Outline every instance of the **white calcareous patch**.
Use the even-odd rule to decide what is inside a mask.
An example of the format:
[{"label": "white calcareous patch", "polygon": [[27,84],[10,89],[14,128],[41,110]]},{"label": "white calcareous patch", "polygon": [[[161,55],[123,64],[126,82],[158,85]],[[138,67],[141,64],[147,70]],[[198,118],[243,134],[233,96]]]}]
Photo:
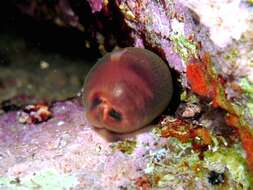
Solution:
[{"label": "white calcareous patch", "polygon": [[66,122],[62,121],[59,121],[57,124],[57,126],[61,126]]},{"label": "white calcareous patch", "polygon": [[195,0],[184,0],[181,2],[192,10],[199,16],[201,23],[209,28],[210,33],[210,37],[214,44],[221,48],[225,47],[233,41],[231,40],[239,40],[244,32],[248,29],[249,23],[248,25],[249,20],[248,20],[250,12],[246,7],[241,0],[207,0],[203,1]]}]

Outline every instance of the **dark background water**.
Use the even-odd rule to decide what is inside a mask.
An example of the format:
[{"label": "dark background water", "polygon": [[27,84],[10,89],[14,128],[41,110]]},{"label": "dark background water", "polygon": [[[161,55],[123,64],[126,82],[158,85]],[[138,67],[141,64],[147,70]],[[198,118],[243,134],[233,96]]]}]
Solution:
[{"label": "dark background water", "polygon": [[12,4],[8,1],[2,1],[0,4],[0,105],[7,102],[20,105],[42,101],[51,102],[49,101],[60,100],[75,96],[80,91],[86,74],[100,55],[93,49],[89,49],[85,48],[85,34],[75,29],[59,27],[52,23],[44,21],[38,21],[33,18],[23,14]]}]

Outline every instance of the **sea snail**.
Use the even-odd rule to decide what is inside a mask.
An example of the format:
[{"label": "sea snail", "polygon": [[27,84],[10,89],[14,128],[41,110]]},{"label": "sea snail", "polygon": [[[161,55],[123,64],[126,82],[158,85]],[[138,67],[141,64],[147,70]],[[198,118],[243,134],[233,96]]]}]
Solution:
[{"label": "sea snail", "polygon": [[171,75],[168,67],[160,57],[148,50],[140,48],[128,47],[129,48],[120,49],[107,54],[96,63],[86,77],[83,90],[84,90],[83,101],[86,108],[86,116],[89,122],[95,127],[100,128],[104,128],[117,133],[126,133],[134,131],[148,124],[162,112],[167,106],[171,98],[173,90]]}]

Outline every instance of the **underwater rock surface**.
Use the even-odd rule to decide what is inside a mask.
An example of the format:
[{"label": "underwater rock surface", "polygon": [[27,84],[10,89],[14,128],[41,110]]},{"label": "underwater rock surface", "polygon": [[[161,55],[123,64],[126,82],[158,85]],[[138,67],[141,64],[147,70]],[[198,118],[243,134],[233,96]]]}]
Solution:
[{"label": "underwater rock surface", "polygon": [[[236,189],[241,186],[245,189],[252,188],[244,165],[245,157],[249,167],[253,172],[253,72],[252,61],[253,31],[252,12],[253,2],[249,0],[209,0],[205,1],[191,0],[173,0],[163,1],[147,0],[143,1],[121,0],[109,1],[95,0],[83,1],[79,3],[66,0],[50,1],[42,1],[34,0],[29,2],[25,1],[14,1],[23,12],[33,17],[51,21],[62,27],[74,27],[91,37],[84,42],[87,48],[97,46],[102,54],[118,46],[123,47],[129,46],[144,47],[160,55],[179,75],[178,79],[184,89],[181,95],[181,102],[206,105],[214,112],[222,108],[225,122],[218,124],[222,127],[231,127],[236,128],[238,132],[235,138],[240,137],[240,142],[230,145],[223,143],[224,147],[216,149],[217,141],[212,139],[213,152],[205,153],[205,159],[201,160],[193,154],[181,154],[180,150],[187,153],[191,152],[191,144],[178,142],[169,143],[179,145],[179,149],[172,147],[173,150],[178,150],[180,159],[159,159],[172,155],[177,158],[173,151],[168,154],[168,149],[157,148],[157,152],[148,151],[149,158],[159,155],[158,168],[157,163],[150,160],[142,163],[147,163],[144,170],[139,171],[132,176],[140,176],[134,179],[126,178],[128,189],[133,186],[141,186],[147,188],[154,187],[165,188],[169,184],[172,189],[186,185],[193,184],[193,188],[210,189],[215,185],[225,185]],[[7,135],[3,135],[4,150],[10,145],[12,150],[16,150],[12,141],[23,139],[20,135],[16,136],[14,132],[34,125],[25,125],[17,124],[14,118],[14,112],[1,116],[1,121]],[[46,141],[47,137],[51,137],[47,127],[54,118],[35,126],[45,126],[41,132],[44,136],[33,137],[40,140],[38,144],[44,144],[55,141]],[[83,130],[79,125],[81,120],[85,121],[78,105],[74,104],[79,112],[72,112],[63,116],[78,123],[79,131]],[[2,178],[0,184],[9,185],[15,185],[20,183],[19,178],[10,173],[10,178]],[[87,184],[104,179],[100,176],[96,178],[94,173]],[[135,153],[128,155],[119,153],[121,156],[129,158],[133,163]],[[185,164],[179,161],[185,159],[194,164]],[[207,128],[211,126],[209,119],[203,126]],[[195,171],[205,171],[200,176]],[[12,162],[23,162],[21,158]],[[179,182],[175,179],[184,176]],[[114,188],[125,189],[120,185]],[[136,144],[127,142],[127,146]],[[16,124],[22,127],[16,129]],[[56,134],[55,128],[51,134]],[[179,166],[185,166],[181,171]],[[115,180],[116,176],[108,178]],[[78,115],[79,120],[73,119]],[[11,162],[12,158],[4,161]],[[184,168],[191,168],[185,172]],[[198,166],[199,161],[203,168]],[[115,154],[111,159],[116,159]],[[9,155],[8,151],[3,155]],[[190,179],[197,179],[192,182]],[[50,172],[52,175],[56,172]],[[170,145],[166,144],[166,148]],[[44,176],[44,172],[40,176]]]},{"label": "underwater rock surface", "polygon": [[[213,104],[217,107],[221,107],[241,120],[252,130],[253,120],[253,104],[252,99],[253,87],[252,48],[252,32],[253,28],[252,15],[252,1],[248,0],[209,0],[205,1],[191,0],[179,0],[161,1],[147,0],[143,1],[121,0],[112,1],[92,0],[81,3],[73,3],[67,0],[49,1],[37,1],[35,0],[30,3],[20,1],[16,4],[23,12],[36,18],[50,20],[61,26],[75,27],[89,34],[91,40],[87,39],[85,43],[87,47],[97,46],[102,53],[108,50],[110,51],[116,46],[126,47],[127,46],[144,47],[155,52],[168,62],[171,68],[180,73],[180,82],[185,89],[192,91],[202,97],[208,97]],[[88,17],[92,20],[82,19]]]},{"label": "underwater rock surface", "polygon": [[[110,190],[125,189],[175,189],[190,188],[211,189],[218,185],[224,188],[239,188],[248,189],[252,187],[250,175],[245,166],[245,161],[243,157],[243,151],[238,143],[226,145],[224,139],[213,136],[207,130],[193,127],[186,123],[172,118],[168,118],[162,122],[162,126],[150,127],[139,133],[127,135],[118,135],[102,131],[96,131],[89,124],[84,116],[85,110],[78,99],[74,99],[55,103],[49,108],[53,116],[48,120],[35,124],[23,124],[19,122],[18,117],[21,110],[10,112],[0,116],[0,189],[30,190],[36,188],[43,189],[106,189]],[[184,125],[186,131],[191,127],[195,132],[194,138],[203,139],[201,143],[194,140],[190,142],[181,142],[173,137],[168,138],[169,133],[176,132],[177,127],[181,132]],[[196,145],[209,148],[205,150],[203,160],[203,152],[192,148]]]},{"label": "underwater rock surface", "polygon": [[130,182],[130,179],[139,176],[138,168],[142,168],[146,161],[141,157],[135,160],[120,152],[112,153],[108,143],[92,129],[85,119],[83,108],[77,100],[73,101],[59,102],[53,105],[52,109],[53,118],[41,124],[20,124],[17,119],[17,112],[10,112],[0,117],[0,150],[1,156],[0,169],[0,189],[32,189],[38,187],[41,189],[68,189],[72,187],[76,189],[115,189],[119,186]]}]

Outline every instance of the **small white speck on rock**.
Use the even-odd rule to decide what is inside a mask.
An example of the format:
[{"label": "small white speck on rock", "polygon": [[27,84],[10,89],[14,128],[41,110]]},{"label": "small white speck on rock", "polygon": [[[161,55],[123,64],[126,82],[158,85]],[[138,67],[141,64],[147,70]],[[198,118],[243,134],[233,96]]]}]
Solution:
[{"label": "small white speck on rock", "polygon": [[66,122],[62,121],[59,121],[57,124],[57,126],[61,126]]}]

